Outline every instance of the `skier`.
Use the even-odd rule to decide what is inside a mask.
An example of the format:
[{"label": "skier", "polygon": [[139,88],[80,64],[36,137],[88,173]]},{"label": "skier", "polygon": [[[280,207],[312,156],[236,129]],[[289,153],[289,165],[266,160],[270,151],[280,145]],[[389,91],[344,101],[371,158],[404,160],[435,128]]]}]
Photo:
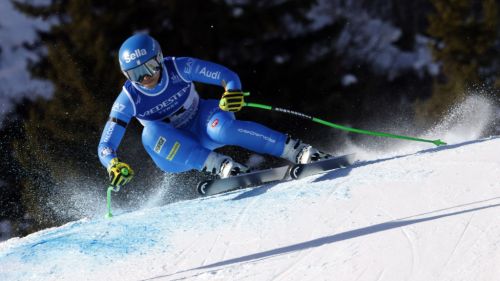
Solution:
[{"label": "skier", "polygon": [[[189,57],[163,57],[159,43],[148,34],[137,34],[128,38],[119,49],[119,61],[121,70],[127,79],[112,107],[109,117],[102,134],[98,148],[98,153],[101,163],[107,168],[112,186],[123,186],[129,182],[135,174],[130,166],[118,158],[116,152],[130,120],[135,116],[143,126],[142,139],[143,146],[159,168],[166,172],[176,173],[194,169],[208,172],[223,178],[239,174],[248,170],[247,166],[236,162],[231,157],[212,151],[225,145],[236,145],[258,153],[267,154],[283,158],[294,163],[307,163],[328,156],[307,144],[254,122],[236,120],[234,114],[244,106],[244,95],[238,75],[221,65]],[[197,82],[222,86],[225,90],[220,100],[200,98],[192,82]]]}]

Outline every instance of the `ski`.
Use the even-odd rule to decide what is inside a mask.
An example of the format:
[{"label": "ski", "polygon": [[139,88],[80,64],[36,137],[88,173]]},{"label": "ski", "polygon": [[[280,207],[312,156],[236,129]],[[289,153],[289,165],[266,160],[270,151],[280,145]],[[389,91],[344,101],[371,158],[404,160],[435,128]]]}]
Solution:
[{"label": "ski", "polygon": [[348,166],[355,162],[354,154],[349,154],[347,155],[339,156],[306,164],[300,164],[289,166],[285,166],[274,168],[256,171],[222,179],[214,179],[200,182],[197,187],[197,192],[202,195],[207,196],[247,187],[256,186],[277,181],[293,179],[300,179],[312,175],[331,170]]},{"label": "ski", "polygon": [[235,189],[258,185],[275,181],[279,181],[284,179],[289,175],[288,171],[290,168],[290,166],[284,166],[280,167],[256,171],[222,179],[216,179],[204,181],[200,182],[197,187],[197,192],[202,195],[206,196],[229,191]]},{"label": "ski", "polygon": [[300,179],[305,177],[334,169],[346,167],[352,165],[356,161],[355,154],[349,154],[335,157],[306,164],[297,164],[291,167],[289,174],[294,179]]}]

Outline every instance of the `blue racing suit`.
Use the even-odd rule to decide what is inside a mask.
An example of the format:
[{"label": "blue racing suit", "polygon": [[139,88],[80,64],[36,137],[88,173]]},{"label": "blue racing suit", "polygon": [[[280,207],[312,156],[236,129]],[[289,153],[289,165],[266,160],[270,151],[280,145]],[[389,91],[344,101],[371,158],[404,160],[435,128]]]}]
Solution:
[{"label": "blue racing suit", "polygon": [[127,80],[113,105],[107,122],[104,128],[98,148],[98,153],[101,163],[107,168],[112,158],[117,157],[116,152],[123,137],[128,124],[133,116],[143,125],[142,140],[144,147],[159,168],[166,172],[181,172],[193,169],[201,170],[210,152],[215,149],[227,145],[236,145],[258,153],[264,153],[279,157],[283,152],[285,145],[286,135],[254,122],[236,120],[233,113],[220,110],[218,105],[219,101],[215,99],[201,99],[196,91],[193,82],[198,82],[221,86],[225,84],[227,90],[241,90],[241,84],[237,74],[218,64],[187,57],[167,57],[163,59],[161,75],[158,85],[151,89],[146,88],[137,83]]}]

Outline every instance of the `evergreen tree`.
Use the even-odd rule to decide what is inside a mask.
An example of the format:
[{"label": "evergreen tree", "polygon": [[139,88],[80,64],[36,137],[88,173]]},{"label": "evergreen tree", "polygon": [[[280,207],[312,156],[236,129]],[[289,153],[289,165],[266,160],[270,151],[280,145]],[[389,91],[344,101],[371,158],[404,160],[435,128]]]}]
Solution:
[{"label": "evergreen tree", "polygon": [[[58,22],[47,32],[39,32],[39,41],[30,48],[40,54],[40,61],[31,65],[32,73],[38,77],[50,80],[55,86],[54,98],[50,101],[40,100],[30,108],[29,116],[24,125],[26,139],[18,144],[18,157],[29,172],[26,179],[23,197],[30,211],[43,226],[52,225],[56,217],[55,211],[47,206],[56,201],[54,194],[68,187],[62,184],[67,177],[95,177],[98,166],[94,155],[100,129],[108,111],[107,106],[112,100],[112,95],[119,87],[119,72],[113,71],[118,65],[112,58],[112,51],[118,43],[118,39],[112,35],[116,28],[110,15],[101,18],[99,8],[92,6],[90,1],[54,1],[46,6],[36,6],[14,2],[20,10],[32,16],[42,16]],[[108,25],[110,29],[100,29],[97,27]]]},{"label": "evergreen tree", "polygon": [[3,117],[2,125],[0,128],[0,136],[2,136],[0,140],[0,169],[2,172],[0,179],[0,220],[6,219],[10,221],[12,226],[12,236],[18,236],[28,234],[29,230],[25,220],[25,207],[22,201],[22,179],[26,172],[17,160],[15,146],[18,140],[22,138],[23,132],[22,128],[23,120],[26,114],[25,109],[30,102],[26,100],[22,100],[12,112]]},{"label": "evergreen tree", "polygon": [[419,107],[419,114],[421,118],[431,117],[436,118],[440,116],[455,103],[462,101],[469,91],[476,87],[492,87],[496,78],[495,67],[498,63],[497,37],[498,33],[498,3],[494,0],[483,0],[479,1],[459,0],[454,1],[444,0],[432,0],[435,10],[429,17],[429,34],[437,40],[433,48],[435,58],[442,64],[442,76],[435,80],[432,97],[428,100],[421,103]]},{"label": "evergreen tree", "polygon": [[391,0],[362,0],[347,2],[341,0],[338,2],[343,2],[347,5],[351,5],[359,9],[364,9],[373,17],[382,19],[387,22],[391,23],[402,30],[402,35],[398,43],[402,50],[411,50],[414,48],[416,35],[425,33],[428,24],[427,15],[432,7],[429,0],[415,0],[411,1]]}]

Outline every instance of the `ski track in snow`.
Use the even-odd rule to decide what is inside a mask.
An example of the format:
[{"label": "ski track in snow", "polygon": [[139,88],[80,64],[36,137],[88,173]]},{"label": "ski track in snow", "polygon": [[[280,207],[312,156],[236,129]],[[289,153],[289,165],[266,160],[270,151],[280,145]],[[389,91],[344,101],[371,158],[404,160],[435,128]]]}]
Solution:
[{"label": "ski track in snow", "polygon": [[495,137],[382,157],[372,157],[349,167],[295,181],[265,185],[259,188],[242,190],[126,213],[117,212],[113,218],[108,220],[94,216],[54,228],[0,243],[0,280],[279,280],[476,280],[497,280],[500,276],[500,226],[497,219],[500,206],[500,161],[498,157],[500,139]]},{"label": "ski track in snow", "polygon": [[449,266],[452,259],[453,258],[454,258],[457,251],[461,245],[462,241],[464,240],[465,234],[470,225],[470,223],[474,214],[471,214],[469,219],[467,220],[466,224],[457,241],[452,251],[448,257],[444,266],[444,270],[445,269]]}]

